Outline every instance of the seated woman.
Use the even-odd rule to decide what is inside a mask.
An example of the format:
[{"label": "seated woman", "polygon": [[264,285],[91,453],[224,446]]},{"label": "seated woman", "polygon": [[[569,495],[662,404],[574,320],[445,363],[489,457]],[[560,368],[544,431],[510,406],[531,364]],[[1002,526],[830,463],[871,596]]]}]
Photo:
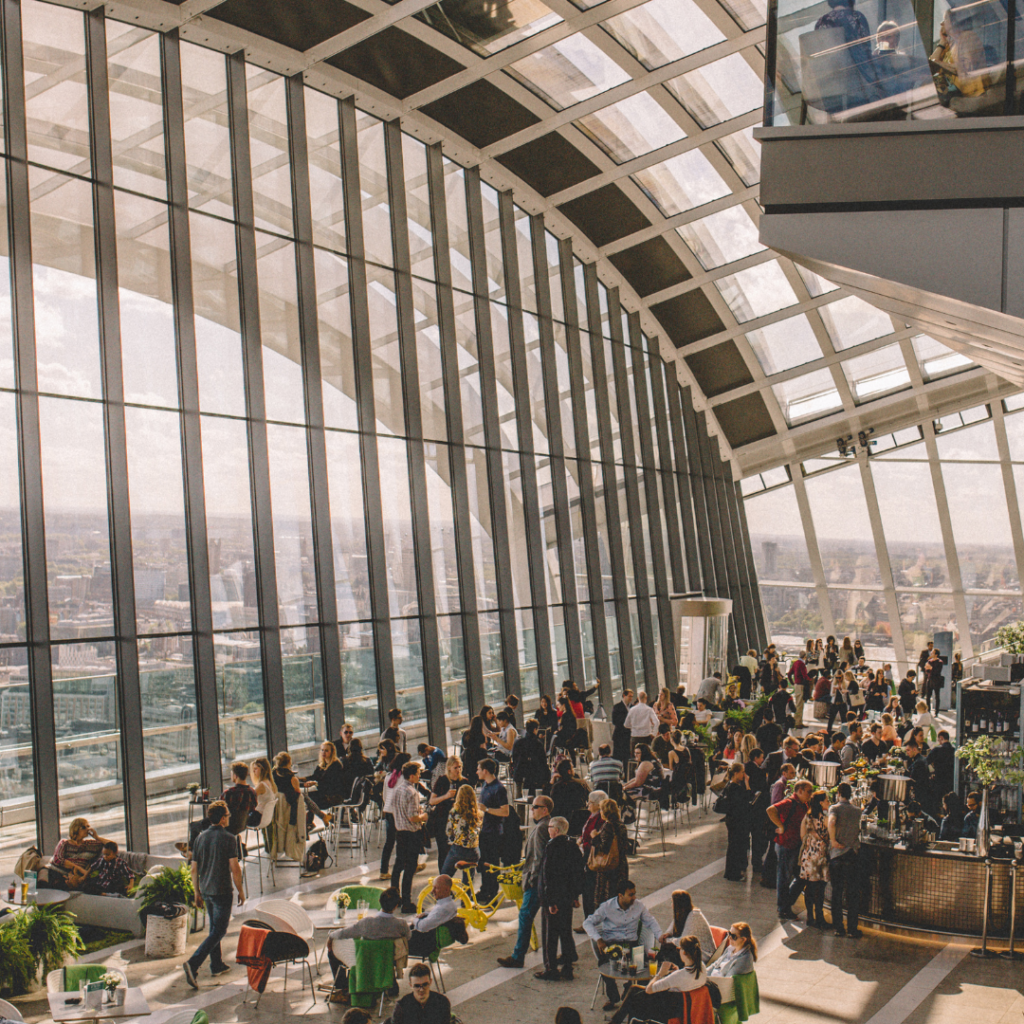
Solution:
[{"label": "seated woman", "polygon": [[885,712],[881,716],[882,726],[881,737],[882,741],[888,743],[890,747],[901,745],[901,740],[895,728],[892,714]]},{"label": "seated woman", "polygon": [[983,71],[991,62],[987,59],[983,45],[976,33],[968,28],[970,15],[955,9],[946,10],[940,28],[940,40],[930,58],[933,70],[933,77],[941,100],[947,105],[951,96],[981,96],[993,83],[993,75]]},{"label": "seated woman", "polygon": [[538,722],[540,729],[546,731],[550,734],[558,727],[559,716],[553,707],[551,698],[547,695],[542,695],[539,700],[539,705],[534,717]]},{"label": "seated woman", "polygon": [[918,700],[916,704],[916,713],[913,717],[912,721],[915,728],[927,729],[934,725],[935,721],[934,717],[929,710],[928,703],[923,700]]},{"label": "seated woman", "polygon": [[373,775],[374,769],[372,762],[364,754],[362,744],[358,737],[354,737],[350,742],[348,752],[341,762],[341,774],[338,787],[344,800],[350,800],[353,787],[357,779]]},{"label": "seated woman", "polygon": [[493,737],[492,744],[489,750],[489,756],[500,762],[510,762],[512,749],[518,737],[518,733],[511,721],[508,713],[504,710],[497,713],[496,720],[499,727],[497,734]]},{"label": "seated woman", "polygon": [[651,745],[653,753],[660,761],[664,767],[671,771],[675,768],[679,760],[679,755],[673,740],[671,726],[666,723],[661,723],[658,729],[658,734]]},{"label": "seated woman", "polygon": [[706,725],[711,721],[712,713],[703,699],[698,699],[696,705],[696,710],[694,714],[694,719],[697,725]]},{"label": "seated woman", "polygon": [[75,818],[70,824],[67,838],[59,840],[49,866],[49,888],[80,889],[104,847],[110,840],[100,837],[85,818]]},{"label": "seated woman", "polygon": [[737,976],[753,972],[757,956],[757,946],[749,924],[745,922],[736,922],[730,928],[728,938],[729,942],[728,947],[721,957],[708,969],[708,978]]},{"label": "seated woman", "polygon": [[717,948],[708,923],[701,910],[694,907],[690,893],[685,890],[677,890],[672,893],[673,923],[670,929],[663,933],[658,940],[659,945],[658,960],[667,959],[679,966],[684,966],[678,955],[680,943],[685,936],[691,935],[697,937],[704,960],[711,957]]},{"label": "seated woman", "polygon": [[958,842],[962,834],[964,814],[963,808],[958,794],[952,791],[942,796],[942,809],[943,813],[937,837],[939,841]]},{"label": "seated woman", "polygon": [[[700,945],[696,936],[688,935],[679,940],[679,956],[683,966],[679,967],[667,961],[663,961],[656,976],[643,987],[638,983],[629,990],[619,1008],[611,1019],[611,1024],[618,1024],[636,1018],[643,1020],[666,1020],[679,1016],[676,1009],[679,1004],[678,994],[692,992],[705,986],[709,975],[702,966]],[[685,1018],[695,1024],[701,1018],[691,1013]],[[711,1010],[710,999],[706,1009]]]},{"label": "seated woman", "polygon": [[[660,761],[655,757],[650,747],[646,744],[638,744],[634,751],[634,759],[638,762],[635,776],[623,785],[623,796],[634,806],[643,798],[650,795],[659,795],[665,780],[665,772]],[[631,806],[624,813],[622,818],[632,820],[631,815],[635,812]]]},{"label": "seated woman", "polygon": [[572,709],[571,703],[565,695],[559,698],[559,719],[558,728],[552,737],[549,747],[549,755],[554,753],[555,749],[561,749],[567,752],[570,756],[574,757],[576,748],[576,740],[578,729],[578,720]]},{"label": "seated woman", "polygon": [[[324,741],[320,747],[318,763],[311,776],[301,780],[303,788],[307,790],[316,785],[316,802],[319,807],[332,807],[342,802],[347,795],[342,790],[342,781],[343,769],[342,762],[338,759],[334,742]],[[309,797],[307,792],[307,803]]]}]

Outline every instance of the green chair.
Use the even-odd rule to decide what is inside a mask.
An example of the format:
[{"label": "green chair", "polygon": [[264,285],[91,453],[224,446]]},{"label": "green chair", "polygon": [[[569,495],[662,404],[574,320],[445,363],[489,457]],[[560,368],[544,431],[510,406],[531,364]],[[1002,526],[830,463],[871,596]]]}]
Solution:
[{"label": "green chair", "polygon": [[409,959],[427,963],[430,970],[432,979],[440,992],[445,993],[445,989],[443,975],[438,964],[442,950],[447,947],[453,945],[456,941],[447,925],[442,924],[438,926],[435,932],[436,947],[426,956],[409,954]]},{"label": "green chair", "polygon": [[356,938],[354,942],[356,951],[355,960],[348,973],[348,986],[352,1006],[366,1008],[372,1006],[375,998],[379,993],[380,1001],[378,1016],[382,1013],[385,996],[396,984],[394,964],[394,941],[390,939],[375,940]]},{"label": "green chair", "polygon": [[123,972],[116,968],[109,968],[99,964],[75,964],[51,971],[46,976],[46,986],[48,992],[67,992],[78,991],[80,981],[91,982],[97,982],[106,973],[116,973],[121,975],[123,984],[127,987],[127,980]]},{"label": "green chair", "polygon": [[721,1024],[740,1024],[752,1016],[759,1013],[759,993],[756,972],[751,972],[747,974],[734,976],[732,980],[734,984],[734,1000],[719,1007],[718,1014]]},{"label": "green chair", "polygon": [[350,901],[350,909],[355,909],[358,901],[361,900],[366,901],[370,909],[376,910],[380,910],[380,898],[382,890],[371,886],[349,885],[341,888],[339,891],[348,894]]}]

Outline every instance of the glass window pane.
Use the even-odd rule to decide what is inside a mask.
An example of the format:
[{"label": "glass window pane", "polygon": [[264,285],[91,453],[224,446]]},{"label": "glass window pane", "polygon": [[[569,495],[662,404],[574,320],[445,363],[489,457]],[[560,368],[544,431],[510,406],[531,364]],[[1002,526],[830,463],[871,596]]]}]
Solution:
[{"label": "glass window pane", "polygon": [[638,172],[632,178],[647,194],[666,217],[681,213],[730,194],[730,189],[705,156],[698,150],[694,149],[662,163]]},{"label": "glass window pane", "polygon": [[568,660],[566,630],[564,609],[560,604],[547,608],[551,645],[552,657],[556,687],[560,688],[568,679],[570,674]]},{"label": "glass window pane", "polygon": [[312,766],[317,758],[319,741],[327,735],[325,726],[323,677],[318,630],[314,626],[281,630],[283,673],[283,685],[286,713],[286,732],[289,751],[295,760]]},{"label": "glass window pane", "polygon": [[359,439],[353,434],[326,431],[329,494],[335,566],[335,578],[338,619],[344,621],[365,618],[370,614],[369,584]]},{"label": "glass window pane", "polygon": [[687,137],[686,133],[648,92],[635,95],[580,119],[576,124],[617,163],[622,163]]},{"label": "glass window pane", "polygon": [[795,263],[794,265],[797,271],[809,293],[812,297],[816,297],[838,289],[840,286],[831,282],[811,271]]},{"label": "glass window pane", "polygon": [[514,213],[515,234],[514,238],[517,248],[518,264],[521,286],[521,304],[523,309],[536,312],[537,308],[535,268],[532,250],[532,234],[529,214],[517,206]]},{"label": "glass window pane", "polygon": [[308,469],[309,464],[305,429],[271,424],[267,426],[279,612],[282,625],[317,621],[316,582]]},{"label": "glass window pane", "polygon": [[505,299],[505,281],[501,234],[497,191],[485,182],[481,182],[481,190],[487,275],[486,292],[494,300]]},{"label": "glass window pane", "polygon": [[625,71],[582,33],[578,33],[512,63],[508,70],[525,85],[556,109],[560,110],[604,92],[630,80],[630,75]]},{"label": "glass window pane", "polygon": [[[625,587],[627,595],[632,596],[636,595],[636,588],[633,555],[630,533],[630,518],[623,467],[616,465],[615,470],[618,508],[620,521],[621,541],[624,557],[624,565]],[[636,528],[640,530],[640,524],[636,524]]]},{"label": "glass window pane", "polygon": [[222,762],[226,767],[234,760],[250,761],[257,757],[267,755],[262,666],[259,632],[238,632],[214,634],[214,650]]},{"label": "glass window pane", "polygon": [[358,146],[363,218],[363,230],[366,259],[389,267],[393,266],[390,215],[383,123],[374,117],[359,112],[357,116]]},{"label": "glass window pane", "polygon": [[856,296],[849,296],[817,308],[837,351],[844,350],[893,332],[893,324],[889,314],[875,308]]},{"label": "glass window pane", "polygon": [[456,351],[463,426],[463,438],[466,444],[484,444],[482,396],[477,343],[475,298],[465,293],[454,292],[455,310]]},{"label": "glass window pane", "polygon": [[999,456],[994,425],[991,420],[968,428],[957,430],[948,434],[942,433],[937,436],[936,441],[939,457],[942,461],[999,461]]},{"label": "glass window pane", "polygon": [[[9,393],[0,393],[0,644],[25,639],[22,535],[20,506],[17,426],[15,396]],[[4,654],[0,650],[0,667],[4,664]],[[0,720],[0,731],[6,724]]]},{"label": "glass window pane", "polygon": [[472,550],[478,608],[483,609],[494,609],[498,607],[497,574],[492,533],[492,521],[486,455],[483,450],[476,448],[465,448]]},{"label": "glass window pane", "polygon": [[868,590],[829,588],[829,600],[837,635],[858,637],[863,641],[869,662],[895,661],[894,652],[890,639],[890,626],[886,601],[883,592]]},{"label": "glass window pane", "polygon": [[0,834],[0,855],[6,863],[14,864],[28,842],[34,841],[36,830],[34,761],[31,742],[33,716],[31,688],[28,681],[27,652],[23,647],[0,648],[0,683],[4,687],[0,705],[0,797],[12,821],[19,821],[20,828],[6,828]]},{"label": "glass window pane", "polygon": [[911,340],[925,382],[939,379],[972,367],[976,365],[970,357],[949,348],[926,335],[916,335]]},{"label": "glass window pane", "polygon": [[344,189],[341,174],[341,164],[338,105],[336,99],[307,87],[304,91],[308,159],[312,213],[313,239],[315,244],[339,252],[346,252],[346,241],[344,211]]},{"label": "glass window pane", "polygon": [[582,602],[590,599],[585,543],[583,529],[583,511],[579,485],[580,463],[575,459],[566,459],[565,468],[569,509],[569,517],[573,562],[575,573],[575,588],[577,600]]},{"label": "glass window pane", "polygon": [[203,463],[214,629],[254,626],[259,623],[256,596],[248,447],[245,424],[240,421],[210,416],[202,416]]},{"label": "glass window pane", "polygon": [[960,565],[963,586],[967,590],[1020,590],[1001,467],[997,465],[944,462],[942,468],[955,546]]},{"label": "glass window pane", "polygon": [[180,53],[185,129],[187,170],[190,207],[228,218],[233,218],[233,203],[230,136],[228,117],[226,63],[222,53],[182,41]]},{"label": "glass window pane", "polygon": [[563,19],[539,0],[502,0],[501,4],[485,5],[455,0],[442,1],[416,14],[416,18],[482,57],[497,53],[554,25],[561,23]]},{"label": "glass window pane", "polygon": [[392,645],[397,705],[403,710],[407,727],[418,722],[422,723],[426,716],[426,705],[420,624],[418,618],[391,620]]},{"label": "glass window pane", "polygon": [[742,29],[748,31],[765,23],[767,14],[767,0],[720,0],[720,2]]},{"label": "glass window pane", "polygon": [[718,140],[715,144],[733,167],[743,184],[749,187],[758,183],[760,179],[760,142],[753,138],[753,127],[749,127]]},{"label": "glass window pane", "polygon": [[[944,546],[930,469],[925,463],[887,463],[871,459],[869,463],[874,480],[885,539],[896,587],[933,588],[950,586]],[[907,495],[913,495],[913,500],[907,501]]]},{"label": "glass window pane", "polygon": [[946,594],[916,591],[908,593],[897,593],[897,602],[908,656],[926,648],[928,642],[932,641],[937,631],[952,631],[955,647],[960,637],[954,601],[952,594]]},{"label": "glass window pane", "polygon": [[519,454],[504,452],[502,456],[509,542],[514,606],[519,607],[532,604],[529,570],[529,557],[527,547],[524,502]]},{"label": "glass window pane", "polygon": [[777,261],[769,261],[717,280],[716,285],[738,321],[745,322],[777,311],[798,301],[794,291]]},{"label": "glass window pane", "polygon": [[[10,263],[7,254],[0,254],[0,387],[13,387],[15,382],[13,351],[13,332],[11,316],[11,296]],[[7,231],[6,174],[6,165],[0,161],[0,229]]]},{"label": "glass window pane", "polygon": [[101,396],[99,345],[91,187],[87,182],[47,173],[33,166],[30,170],[30,196],[38,386],[41,391],[84,397]]},{"label": "glass window pane", "polygon": [[495,368],[499,426],[501,435],[501,447],[511,449],[518,449],[518,431],[515,410],[514,392],[507,307],[491,302],[490,309]]},{"label": "glass window pane", "polygon": [[424,438],[444,441],[448,437],[445,409],[444,380],[440,347],[441,343],[435,285],[413,278],[412,285],[416,331],[416,342],[422,434]]},{"label": "glass window pane", "polygon": [[354,430],[358,428],[348,266],[347,259],[317,248],[314,253],[317,288],[317,309],[320,357],[325,424],[329,427]]},{"label": "glass window pane", "polygon": [[[89,118],[85,60],[85,41],[83,15],[78,11],[34,0],[26,0],[21,5],[26,114],[30,129],[28,133],[28,157],[31,162],[86,176],[90,174]],[[41,179],[49,176],[46,172],[40,172]]]},{"label": "glass window pane", "polygon": [[145,404],[178,407],[176,344],[166,206],[125,192],[114,191],[117,244],[122,365],[125,400]]},{"label": "glass window pane", "polygon": [[762,105],[764,96],[762,77],[756,73],[741,53],[735,53],[665,83],[702,127],[706,128],[756,109]]},{"label": "glass window pane", "polygon": [[772,389],[781,407],[783,414],[790,425],[821,417],[842,407],[842,401],[831,373],[828,369],[823,369],[773,385]]},{"label": "glass window pane", "polygon": [[403,133],[402,141],[409,239],[411,268],[413,275],[436,280],[433,255],[433,241],[426,155],[426,148],[423,143]]},{"label": "glass window pane", "polygon": [[808,479],[805,485],[827,584],[856,584],[864,586],[880,585],[881,580],[859,466],[851,465],[831,473]]},{"label": "glass window pane", "polygon": [[889,345],[874,351],[867,355],[845,361],[841,364],[854,396],[855,400],[858,404],[910,386],[910,377],[899,345]]},{"label": "glass window pane", "polygon": [[823,353],[812,326],[804,313],[765,326],[747,333],[746,337],[766,374],[772,375],[821,358]]},{"label": "glass window pane", "polygon": [[764,250],[765,246],[759,242],[758,229],[744,207],[737,205],[703,219],[680,227],[677,231],[706,269],[712,269]]},{"label": "glass window pane", "polygon": [[381,433],[405,434],[405,421],[402,384],[402,370],[398,330],[397,301],[393,271],[369,265],[367,269],[370,338],[372,350],[375,411],[378,429]]},{"label": "glass window pane", "polygon": [[245,416],[246,411],[238,297],[234,227],[216,218],[193,214],[190,218],[190,226],[200,407],[203,411]]},{"label": "glass window pane", "polygon": [[357,734],[363,737],[369,735],[371,744],[375,742],[380,731],[378,710],[377,679],[372,622],[346,624],[339,627],[341,651],[341,682],[345,705],[345,720],[353,725]]},{"label": "glass window pane", "polygon": [[607,505],[606,486],[613,487],[612,496],[614,501],[614,482],[612,473],[605,465],[595,461],[592,465],[593,484],[595,492],[595,516],[602,588],[602,594],[605,600],[611,600],[615,597],[610,552],[610,536],[607,518]]},{"label": "glass window pane", "polygon": [[114,185],[166,199],[159,34],[108,19],[105,23],[107,39],[108,79]]},{"label": "glass window pane", "polygon": [[539,679],[537,665],[537,653],[533,611],[530,608],[519,609],[515,612],[521,696],[525,700],[539,696]]},{"label": "glass window pane", "polygon": [[1024,415],[1005,415],[1004,423],[1008,441],[1011,461],[1024,461]]},{"label": "glass window pane", "polygon": [[648,69],[658,68],[722,41],[726,38],[692,0],[650,0],[650,2],[603,22],[603,27]]},{"label": "glass window pane", "polygon": [[256,232],[260,323],[267,419],[296,423],[305,423],[305,407],[302,370],[302,350],[298,320],[296,270],[294,244],[272,236]]},{"label": "glass window pane", "polygon": [[103,412],[100,404],[41,397],[39,409],[47,550],[49,609],[53,639],[66,639],[113,635],[113,619]]},{"label": "glass window pane", "polygon": [[123,770],[116,662],[109,643],[104,654],[95,643],[61,644],[52,648],[53,708],[58,734],[74,740],[58,747],[58,794],[62,821],[61,834],[65,836],[72,818],[86,816],[100,835],[123,844],[125,837]]},{"label": "glass window pane", "polygon": [[462,617],[458,615],[439,615],[437,619],[441,673],[441,682],[445,716],[454,716],[467,714],[469,705],[466,672]]},{"label": "glass window pane", "polygon": [[449,241],[449,250],[453,287],[469,291],[473,289],[472,270],[470,259],[470,250],[465,172],[462,167],[445,158],[443,162],[444,172],[445,200]]},{"label": "glass window pane", "polygon": [[539,325],[536,318],[528,314],[523,314],[526,344],[525,358],[527,369],[529,391],[530,415],[533,427],[533,440],[535,452],[544,454],[550,450],[547,434],[546,405],[544,395],[544,374],[540,350]]},{"label": "glass window pane", "polygon": [[541,530],[543,539],[542,553],[544,564],[545,586],[548,604],[560,604],[562,600],[562,583],[554,502],[552,480],[552,466],[547,458],[538,457],[536,461],[537,471],[537,483]]},{"label": "glass window pane", "polygon": [[816,590],[812,587],[794,587],[769,585],[761,581],[759,586],[761,601],[766,615],[769,631],[774,642],[791,648],[802,646],[807,637],[823,635],[823,622]]},{"label": "glass window pane", "polygon": [[566,330],[562,324],[555,322],[554,327],[554,347],[556,374],[559,399],[558,404],[564,454],[571,458],[576,457],[576,444],[568,360]]},{"label": "glass window pane", "polygon": [[381,437],[378,442],[379,469],[382,488],[383,521],[387,559],[388,590],[392,615],[416,614],[418,606],[416,568],[413,540],[411,503],[406,445],[401,439]]},{"label": "glass window pane", "polygon": [[246,67],[250,146],[255,226],[289,236],[293,234],[291,182],[285,85],[283,77],[247,62]]},{"label": "glass window pane", "polygon": [[435,594],[438,615],[460,611],[459,577],[456,547],[451,475],[448,445],[425,443],[425,454],[430,537]]},{"label": "glass window pane", "polygon": [[181,455],[180,420],[178,413],[128,407],[125,411],[133,562],[137,626],[140,634],[183,631],[192,628]]},{"label": "glass window pane", "polygon": [[499,615],[496,611],[479,615],[479,628],[483,667],[484,700],[494,706],[505,699],[505,685]]},{"label": "glass window pane", "polygon": [[544,236],[551,305],[552,309],[552,318],[556,321],[565,322],[564,298],[561,281],[560,264],[558,249],[558,239],[549,231],[545,231]]}]

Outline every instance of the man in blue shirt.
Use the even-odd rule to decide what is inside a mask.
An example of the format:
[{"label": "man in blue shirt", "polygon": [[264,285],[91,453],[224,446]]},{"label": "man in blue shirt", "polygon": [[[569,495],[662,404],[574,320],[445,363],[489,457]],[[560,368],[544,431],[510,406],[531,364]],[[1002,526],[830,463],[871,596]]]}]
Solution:
[{"label": "man in blue shirt", "polygon": [[485,865],[500,866],[503,847],[504,828],[510,809],[506,788],[496,779],[497,765],[493,759],[485,758],[478,763],[477,774],[484,782],[478,798],[483,821],[480,832],[480,864],[482,872],[481,886],[477,898],[480,903],[488,903],[496,895],[498,888],[497,873],[485,870]]},{"label": "man in blue shirt", "polygon": [[435,769],[439,763],[447,760],[447,755],[441,748],[424,743],[420,743],[417,749],[418,754],[423,767],[422,772],[425,781],[429,781],[432,776]]},{"label": "man in blue shirt", "polygon": [[967,839],[976,839],[981,805],[981,796],[979,792],[973,791],[967,794],[966,800],[967,812],[964,816],[961,837]]}]

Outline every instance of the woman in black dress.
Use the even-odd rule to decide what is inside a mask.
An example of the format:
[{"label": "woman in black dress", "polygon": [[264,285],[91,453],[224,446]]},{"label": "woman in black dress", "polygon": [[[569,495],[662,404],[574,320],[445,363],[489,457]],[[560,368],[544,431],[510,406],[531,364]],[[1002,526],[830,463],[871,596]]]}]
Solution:
[{"label": "woman in black dress", "polygon": [[453,756],[447,759],[445,774],[440,776],[435,780],[428,800],[429,814],[427,825],[428,834],[436,841],[438,849],[438,872],[442,869],[450,847],[447,836],[447,823],[459,787],[468,784],[468,780],[462,775],[463,764],[459,757]]},{"label": "woman in black dress", "polygon": [[471,720],[469,728],[463,735],[462,744],[462,752],[463,772],[470,785],[478,784],[477,766],[481,760],[487,757],[487,737],[485,725],[481,716],[474,716]]},{"label": "woman in black dress", "polygon": [[729,781],[723,793],[722,799],[728,836],[724,877],[730,881],[744,881],[747,867],[752,819],[750,803],[755,795],[751,790],[749,782],[742,764],[733,764],[728,771]]}]

